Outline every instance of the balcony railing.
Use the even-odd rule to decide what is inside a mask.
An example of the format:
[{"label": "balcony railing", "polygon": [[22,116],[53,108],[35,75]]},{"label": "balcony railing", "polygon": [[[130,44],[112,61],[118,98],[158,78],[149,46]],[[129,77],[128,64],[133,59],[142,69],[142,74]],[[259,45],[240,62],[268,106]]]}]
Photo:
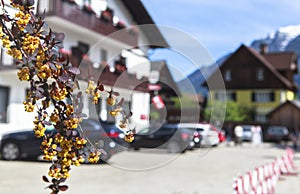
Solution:
[{"label": "balcony railing", "polygon": [[[91,30],[105,36],[112,34],[120,29],[120,24],[114,26],[113,21],[108,18],[106,11],[102,12],[103,14],[99,13],[98,15],[102,15],[103,17],[99,17],[90,9],[84,7],[80,8],[77,4],[72,1],[66,0],[43,0],[39,5],[38,12],[42,14],[46,7],[46,13],[48,17],[56,16],[64,20],[66,20],[75,24],[79,27]],[[117,40],[132,46],[137,46],[137,33],[133,30],[128,30],[124,29],[121,33],[117,35],[112,37]]]}]

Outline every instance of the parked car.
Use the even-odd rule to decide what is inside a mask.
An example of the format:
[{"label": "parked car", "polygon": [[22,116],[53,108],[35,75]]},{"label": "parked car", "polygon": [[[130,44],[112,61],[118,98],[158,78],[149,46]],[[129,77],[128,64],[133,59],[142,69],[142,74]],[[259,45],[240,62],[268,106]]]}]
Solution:
[{"label": "parked car", "polygon": [[242,141],[251,141],[252,139],[252,130],[251,132],[252,127],[255,127],[252,125],[241,125],[241,126],[243,129]]},{"label": "parked car", "polygon": [[[18,132],[9,132],[3,135],[2,136],[0,144],[0,151],[2,159],[7,160],[16,160],[22,158],[31,158],[35,159],[42,154],[40,149],[40,145],[42,140],[41,138],[35,138],[33,130],[26,129]],[[122,150],[120,148],[106,133],[105,131],[98,121],[90,120],[90,119],[86,119],[81,123],[81,127],[77,129],[79,133],[77,135],[82,135],[86,137],[92,144],[100,149],[102,149],[104,153],[100,155],[101,161],[106,161],[114,154]],[[51,135],[55,135],[56,131],[53,127],[46,130],[45,134]],[[88,145],[84,151],[89,152]],[[105,127],[108,128],[108,126]]]},{"label": "parked car", "polygon": [[269,126],[267,129],[265,136],[265,141],[275,142],[279,142],[284,141],[286,142],[290,140],[289,135],[289,131],[287,127],[285,126]]},{"label": "parked car", "polygon": [[130,148],[131,147],[137,150],[137,149],[142,148],[158,148],[167,149],[168,152],[173,153],[178,153],[183,152],[190,148],[191,148],[195,145],[194,140],[194,131],[193,131],[189,129],[180,127],[179,128],[177,124],[166,124],[159,128],[145,128],[140,131],[135,135],[135,140],[130,144]]},{"label": "parked car", "polygon": [[201,145],[206,146],[216,146],[221,142],[220,139],[221,138],[225,140],[225,135],[224,138],[222,136],[224,135],[222,131],[217,129],[216,127],[208,123],[182,123],[178,125],[181,127],[185,127],[186,128],[192,129],[200,133],[202,137],[201,144]]}]

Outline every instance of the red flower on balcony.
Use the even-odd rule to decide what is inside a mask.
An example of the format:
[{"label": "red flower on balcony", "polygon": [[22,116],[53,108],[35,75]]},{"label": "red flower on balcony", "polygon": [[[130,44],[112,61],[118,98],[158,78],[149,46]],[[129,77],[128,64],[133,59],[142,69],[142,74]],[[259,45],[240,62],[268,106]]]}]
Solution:
[{"label": "red flower on balcony", "polygon": [[90,14],[94,14],[95,13],[91,6],[92,5],[86,4],[84,4],[83,9],[83,11],[85,11]]},{"label": "red flower on balcony", "polygon": [[124,22],[123,21],[119,21],[116,26],[116,28],[121,29],[126,28],[126,26]]},{"label": "red flower on balcony", "polygon": [[99,18],[103,21],[108,23],[108,22],[112,21],[113,14],[112,13],[110,10],[106,10],[101,12],[101,17]]}]

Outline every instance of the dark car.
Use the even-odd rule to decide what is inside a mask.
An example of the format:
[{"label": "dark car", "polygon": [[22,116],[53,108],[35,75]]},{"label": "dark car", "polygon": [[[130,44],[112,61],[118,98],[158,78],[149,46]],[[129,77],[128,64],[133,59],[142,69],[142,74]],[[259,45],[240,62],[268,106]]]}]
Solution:
[{"label": "dark car", "polygon": [[194,131],[187,128],[178,128],[178,125],[174,124],[170,124],[168,125],[164,125],[161,127],[157,129],[153,128],[146,128],[140,131],[135,135],[135,139],[134,140],[130,145],[131,147],[135,149],[144,148],[158,148],[167,149],[168,152],[173,153],[178,153],[183,152],[188,149],[194,146]]},{"label": "dark car", "polygon": [[[0,144],[0,151],[2,159],[9,160],[14,160],[22,158],[30,158],[34,159],[41,155],[40,145],[42,140],[41,138],[36,138],[34,135],[34,130],[27,130],[16,132],[7,133],[3,135]],[[102,126],[99,122],[89,119],[84,119],[77,130],[79,135],[83,135],[88,140],[88,144],[91,144],[96,147],[102,150],[103,154],[99,155],[102,161],[106,161],[114,154],[122,150],[120,145],[113,138],[109,137],[105,131],[107,131],[114,126],[105,125],[106,130],[104,130]],[[45,133],[50,135],[54,135],[56,130],[53,128],[48,128]],[[88,153],[90,146],[86,146],[84,151]]]},{"label": "dark car", "polygon": [[279,142],[284,141],[286,142],[290,140],[289,135],[289,131],[287,127],[285,126],[269,126],[266,131],[265,137],[265,141],[274,142]]}]

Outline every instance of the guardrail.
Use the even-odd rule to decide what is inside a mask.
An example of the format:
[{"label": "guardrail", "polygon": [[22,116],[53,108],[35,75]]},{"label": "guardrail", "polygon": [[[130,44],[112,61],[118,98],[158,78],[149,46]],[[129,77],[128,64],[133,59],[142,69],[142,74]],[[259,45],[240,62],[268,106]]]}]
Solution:
[{"label": "guardrail", "polygon": [[260,166],[255,168],[253,171],[249,171],[244,174],[239,176],[234,179],[233,186],[233,194],[271,194],[275,193],[275,188],[278,181],[281,175],[298,175],[297,169],[294,163],[294,152],[291,148],[287,148],[285,154],[277,158],[273,161]]}]

